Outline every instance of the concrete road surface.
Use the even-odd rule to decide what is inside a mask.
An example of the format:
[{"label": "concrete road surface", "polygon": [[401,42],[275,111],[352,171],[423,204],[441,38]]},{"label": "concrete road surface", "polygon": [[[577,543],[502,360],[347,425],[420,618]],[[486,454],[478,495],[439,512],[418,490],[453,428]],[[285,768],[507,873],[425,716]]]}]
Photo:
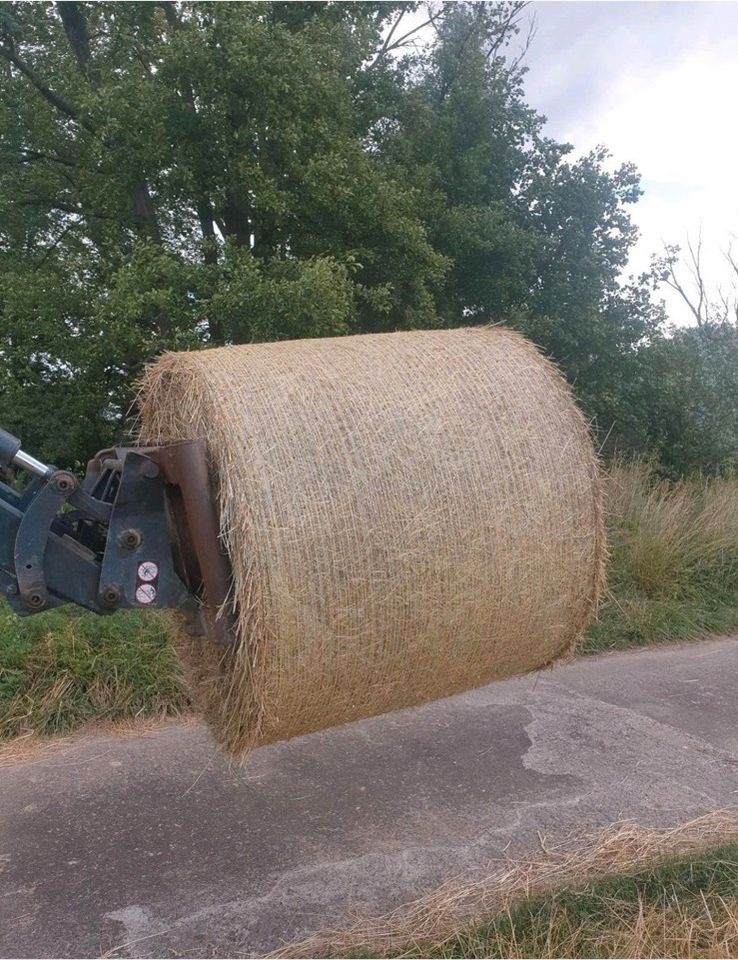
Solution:
[{"label": "concrete road surface", "polygon": [[241,771],[222,761],[199,724],[170,724],[136,740],[102,736],[0,769],[0,957],[258,955],[290,938],[339,923],[351,911],[383,911],[415,897],[463,870],[478,871],[504,851],[509,855],[537,848],[538,832],[553,837],[631,817],[645,824],[672,824],[738,801],[738,640],[724,640],[587,659],[546,672],[496,684],[443,701],[261,749]]}]

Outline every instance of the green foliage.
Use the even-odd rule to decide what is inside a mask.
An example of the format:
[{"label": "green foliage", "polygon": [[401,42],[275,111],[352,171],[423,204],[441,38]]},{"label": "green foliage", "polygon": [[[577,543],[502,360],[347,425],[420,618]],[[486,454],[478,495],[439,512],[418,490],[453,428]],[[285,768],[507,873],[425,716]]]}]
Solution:
[{"label": "green foliage", "polygon": [[642,411],[639,420],[640,436],[631,439],[639,448],[651,451],[668,474],[675,475],[694,474],[700,472],[715,474],[735,472],[738,464],[738,327],[726,322],[673,330],[670,337],[657,337],[639,352],[634,375],[629,386],[633,407]]},{"label": "green foliage", "polygon": [[186,708],[188,703],[170,641],[170,624],[164,617],[141,613],[120,613],[104,618],[66,608],[23,619],[14,615],[6,605],[0,606],[0,739],[27,733],[50,734],[67,732],[89,721],[131,719],[138,716],[175,714]]},{"label": "green foliage", "polygon": [[413,13],[416,3],[7,3],[0,10],[0,63],[4,71],[0,121],[0,420],[43,458],[69,464],[120,438],[141,365],[165,348],[507,320],[529,334],[562,365],[604,431],[638,421],[626,392],[633,356],[661,322],[646,277],[625,285],[618,279],[635,235],[626,210],[638,197],[638,176],[630,166],[611,172],[605,150],[573,161],[569,148],[542,136],[542,119],[523,101],[523,70],[506,55],[518,28],[521,3],[444,3],[427,46],[389,48],[406,32],[405,20],[393,31],[398,15]]},{"label": "green foliage", "polygon": [[588,629],[580,648],[585,653],[700,637],[707,634],[724,633],[738,629],[738,608],[735,601],[738,590],[738,481],[733,479],[669,482],[659,478],[655,471],[642,463],[613,465],[607,476],[607,506],[610,561],[608,572],[609,595],[598,620]]},{"label": "green foliage", "polygon": [[658,330],[664,315],[651,296],[655,274],[624,282],[620,275],[637,234],[627,211],[640,195],[638,174],[630,164],[610,172],[608,152],[602,147],[576,160],[570,159],[571,147],[548,140],[541,133],[543,118],[526,106],[523,96],[523,71],[496,55],[510,35],[500,26],[507,14],[504,8],[460,3],[438,28],[439,41],[417,67],[420,76],[398,106],[396,122],[387,126],[381,149],[399,165],[426,185],[423,215],[429,238],[452,264],[435,301],[443,323],[509,321],[533,339],[563,367],[588,412],[597,420],[604,434],[630,412],[622,402],[622,385],[629,377],[636,348]]}]

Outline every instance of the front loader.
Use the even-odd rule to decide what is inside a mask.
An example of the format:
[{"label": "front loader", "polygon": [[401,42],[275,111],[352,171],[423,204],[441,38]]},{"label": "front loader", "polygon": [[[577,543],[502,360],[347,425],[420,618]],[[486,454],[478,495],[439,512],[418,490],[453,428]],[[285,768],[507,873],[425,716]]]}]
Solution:
[{"label": "front loader", "polygon": [[21,449],[21,441],[0,429],[0,469],[5,477],[12,468],[25,471],[32,477],[21,492],[0,481],[0,586],[14,612],[26,616],[71,602],[101,615],[124,609],[178,609],[185,612],[191,625],[225,644],[234,642],[233,618],[227,612],[231,577],[228,561],[219,536],[219,518],[210,482],[204,443],[196,441],[149,447],[117,447],[101,451],[90,461],[81,484],[71,472],[41,462]]}]

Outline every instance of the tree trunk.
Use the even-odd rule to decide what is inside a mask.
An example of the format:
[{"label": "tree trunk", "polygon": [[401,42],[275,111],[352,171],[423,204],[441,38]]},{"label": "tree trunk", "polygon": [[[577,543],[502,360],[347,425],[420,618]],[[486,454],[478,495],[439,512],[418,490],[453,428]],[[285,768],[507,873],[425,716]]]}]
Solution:
[{"label": "tree trunk", "polygon": [[91,56],[87,21],[78,3],[71,0],[59,0],[57,7],[64,29],[80,70],[90,80],[90,71]]},{"label": "tree trunk", "polygon": [[[96,88],[99,84],[99,72],[93,69],[87,19],[81,5],[73,0],[58,0],[56,5],[68,40],[81,74]],[[145,178],[142,177],[132,188],[131,202],[134,219],[138,233],[160,243],[161,238],[157,220],[155,207]]]},{"label": "tree trunk", "polygon": [[233,238],[239,247],[251,248],[252,226],[248,210],[241,202],[234,188],[227,188],[222,214],[227,236]]}]

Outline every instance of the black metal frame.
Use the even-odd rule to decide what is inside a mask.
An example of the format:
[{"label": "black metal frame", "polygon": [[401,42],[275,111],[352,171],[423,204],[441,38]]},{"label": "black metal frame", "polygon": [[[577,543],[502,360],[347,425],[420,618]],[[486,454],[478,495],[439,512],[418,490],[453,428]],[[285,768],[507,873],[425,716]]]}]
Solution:
[{"label": "black metal frame", "polygon": [[135,608],[173,608],[189,611],[194,626],[205,617],[205,630],[225,642],[234,641],[234,613],[226,608],[230,585],[230,568],[219,538],[218,518],[210,486],[204,445],[196,442],[146,448],[128,447],[102,451],[90,463],[82,485],[70,472],[46,466],[24,454],[14,437],[0,430],[0,467],[25,459],[33,464],[36,476],[21,494],[0,481],[0,586],[12,608],[20,615],[27,615],[71,602],[100,614]]},{"label": "black metal frame", "polygon": [[57,519],[57,511],[68,498],[66,491],[60,494],[52,485],[35,479],[21,495],[4,483],[0,483],[0,583],[12,608],[21,615],[33,613],[69,602],[95,609],[100,566],[94,551],[68,537],[63,522]]}]

